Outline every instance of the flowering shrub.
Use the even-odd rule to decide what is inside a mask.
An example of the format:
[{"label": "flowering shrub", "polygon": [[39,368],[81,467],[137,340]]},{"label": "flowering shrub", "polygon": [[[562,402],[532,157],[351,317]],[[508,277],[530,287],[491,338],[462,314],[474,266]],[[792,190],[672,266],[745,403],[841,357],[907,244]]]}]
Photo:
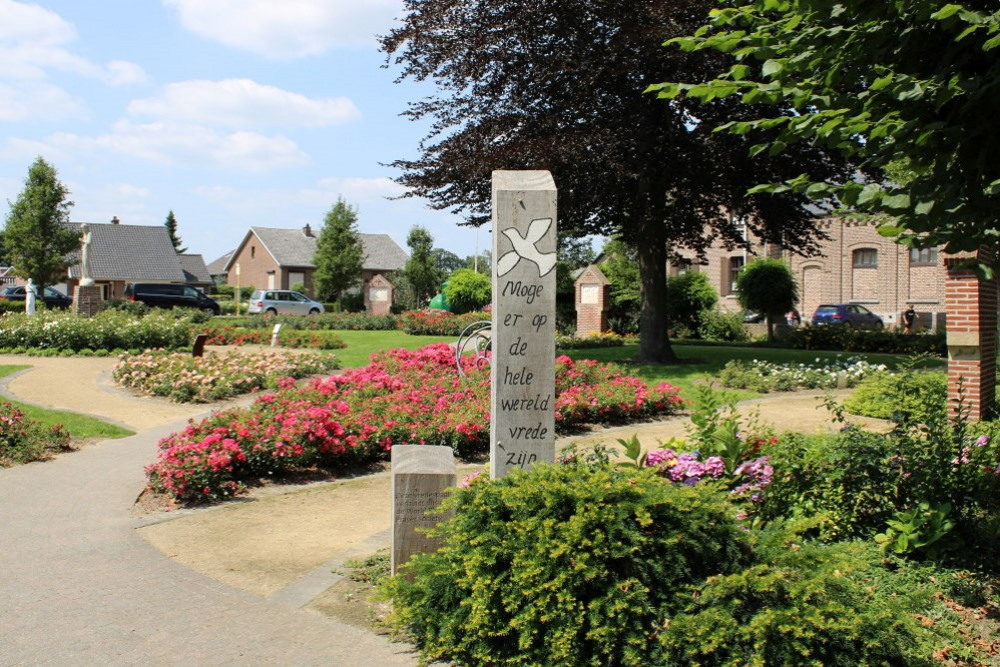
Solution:
[{"label": "flowering shrub", "polygon": [[227,323],[237,327],[250,328],[263,328],[270,329],[276,324],[281,323],[284,329],[333,330],[393,330],[398,328],[399,317],[395,315],[374,315],[362,312],[358,313],[344,312],[327,312],[316,315],[281,315],[270,317],[258,315],[236,318],[227,318]]},{"label": "flowering shrub", "polygon": [[[310,381],[304,387],[283,386],[278,392],[261,397],[252,408],[221,412],[161,441],[160,460],[147,469],[152,487],[188,502],[223,497],[239,490],[238,480],[281,472],[299,466],[362,462],[384,457],[394,443],[451,445],[461,456],[486,449],[489,438],[489,371],[476,368],[469,358],[464,378],[456,372],[453,348],[439,343],[416,351],[394,350],[373,355],[371,364],[361,369],[350,369],[339,375]],[[556,408],[557,430],[583,422],[624,420],[673,413],[681,403],[677,388],[664,384],[651,389],[642,381],[625,376],[616,367],[590,362],[575,363],[566,356],[556,362]],[[216,448],[236,446],[244,459],[227,450],[213,458]]]},{"label": "flowering shrub", "polygon": [[478,321],[491,321],[491,314],[483,311],[475,311],[457,315],[446,311],[434,309],[427,309],[415,311],[408,311],[399,316],[399,328],[409,335],[430,335],[459,336],[465,328]]},{"label": "flowering shrub", "polygon": [[41,311],[32,316],[10,314],[4,317],[0,326],[0,348],[46,348],[76,351],[84,349],[99,350],[161,348],[174,349],[191,345],[191,323],[187,318],[174,316],[170,311],[156,310],[142,317],[119,311],[110,310],[101,312],[90,318],[79,317],[71,313],[52,311]]},{"label": "flowering shrub", "polygon": [[798,389],[835,388],[838,384],[838,378],[842,377],[847,387],[853,387],[865,378],[877,373],[886,371],[886,366],[882,364],[872,364],[856,356],[843,359],[839,356],[833,361],[823,361],[817,357],[813,363],[783,364],[757,360],[748,361],[732,360],[720,371],[719,378],[722,385],[729,388],[746,389],[763,393],[774,391],[790,391]]},{"label": "flowering shrub", "polygon": [[168,397],[179,402],[206,402],[223,399],[268,388],[275,389],[282,378],[299,378],[337,368],[337,362],[332,356],[316,354],[281,355],[274,353],[243,354],[236,352],[193,357],[189,354],[155,350],[136,355],[123,355],[113,370],[113,379],[121,385],[138,389],[149,394]]},{"label": "flowering shrub", "polygon": [[22,463],[50,458],[53,454],[70,449],[70,436],[62,425],[47,427],[36,421],[27,418],[24,412],[7,402],[0,402],[0,466],[8,466],[14,463]]},{"label": "flowering shrub", "polygon": [[[250,344],[265,345],[270,344],[272,334],[270,330],[223,325],[219,326],[205,327],[200,331],[209,335],[208,344],[213,345],[232,345],[237,346]],[[279,344],[284,347],[295,348],[324,349],[341,349],[347,346],[343,340],[326,332],[287,330],[283,328],[279,334]]]},{"label": "flowering shrub", "polygon": [[587,336],[578,336],[556,335],[556,347],[560,349],[586,349],[622,346],[628,340],[635,340],[635,336],[623,336],[614,332],[605,332],[599,333],[595,332]]}]

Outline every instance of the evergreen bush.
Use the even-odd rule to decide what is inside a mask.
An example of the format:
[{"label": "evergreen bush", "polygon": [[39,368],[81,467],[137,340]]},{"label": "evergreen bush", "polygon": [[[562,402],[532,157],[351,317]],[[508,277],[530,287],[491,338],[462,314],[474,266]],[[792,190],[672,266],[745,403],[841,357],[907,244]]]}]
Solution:
[{"label": "evergreen bush", "polygon": [[737,571],[749,561],[749,541],[722,495],[709,484],[690,487],[668,484],[649,470],[617,468],[604,464],[571,463],[537,467],[526,473],[516,472],[500,479],[474,483],[445,502],[456,514],[438,529],[446,545],[436,553],[417,555],[404,569],[407,576],[394,577],[384,588],[394,602],[397,626],[409,628],[426,658],[455,660],[458,664],[579,665],[662,664],[657,634],[663,620],[679,609],[679,590],[708,578]]},{"label": "evergreen bush", "polygon": [[461,314],[472,311],[480,310],[491,302],[491,282],[489,277],[469,269],[460,269],[453,272],[449,278],[443,293],[455,314]]}]

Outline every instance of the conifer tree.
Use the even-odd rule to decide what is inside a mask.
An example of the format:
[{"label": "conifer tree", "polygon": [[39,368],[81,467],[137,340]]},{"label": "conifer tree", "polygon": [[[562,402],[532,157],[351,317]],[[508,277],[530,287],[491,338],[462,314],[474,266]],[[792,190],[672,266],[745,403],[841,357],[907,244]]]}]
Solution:
[{"label": "conifer tree", "polygon": [[341,197],[326,215],[323,226],[318,237],[314,261],[316,268],[314,279],[316,292],[320,300],[328,302],[338,301],[345,291],[360,284],[364,257],[364,251],[356,228],[357,218],[357,209],[348,205]]},{"label": "conifer tree", "polygon": [[164,224],[167,230],[175,250],[178,254],[182,254],[186,252],[188,248],[181,248],[181,244],[182,242],[177,233],[177,222],[174,213],[171,209],[167,216]]}]

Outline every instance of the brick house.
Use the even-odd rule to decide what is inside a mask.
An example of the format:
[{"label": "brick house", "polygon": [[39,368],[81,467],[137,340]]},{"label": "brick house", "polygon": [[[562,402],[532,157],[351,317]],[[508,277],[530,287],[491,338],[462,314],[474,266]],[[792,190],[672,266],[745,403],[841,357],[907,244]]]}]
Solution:
[{"label": "brick house", "polygon": [[[104,300],[123,297],[126,283],[135,282],[175,283],[199,285],[208,275],[201,255],[178,255],[164,226],[145,226],[113,223],[88,223],[92,236],[90,251],[91,276],[102,291]],[[67,255],[68,273],[66,284],[67,294],[72,295],[80,277],[80,252],[78,248]],[[68,223],[75,229],[79,229],[82,223]]]},{"label": "brick house", "polygon": [[821,303],[854,303],[863,305],[883,318],[887,327],[897,327],[901,312],[911,303],[917,312],[917,326],[935,328],[944,325],[946,269],[937,249],[910,250],[879,234],[872,223],[826,217],[818,225],[830,238],[819,243],[821,255],[803,258],[774,244],[762,243],[754,244],[754,252],[724,248],[720,242],[709,248],[704,262],[698,263],[691,252],[682,260],[668,263],[668,275],[675,275],[691,269],[704,272],[720,294],[720,307],[729,310],[740,310],[734,282],[745,263],[757,255],[786,259],[790,265],[799,286],[799,309],[804,322],[809,319]]},{"label": "brick house", "polygon": [[[251,227],[240,244],[231,254],[219,273],[224,273],[226,284],[237,285],[236,264],[240,267],[239,282],[241,286],[252,286],[259,289],[291,289],[296,283],[303,283],[308,294],[314,294],[313,276],[316,268],[313,262],[317,239],[310,226],[306,225],[302,229]],[[361,241],[364,255],[361,286],[365,287],[374,276],[381,274],[391,280],[391,274],[403,268],[409,257],[387,234],[358,234]]]}]

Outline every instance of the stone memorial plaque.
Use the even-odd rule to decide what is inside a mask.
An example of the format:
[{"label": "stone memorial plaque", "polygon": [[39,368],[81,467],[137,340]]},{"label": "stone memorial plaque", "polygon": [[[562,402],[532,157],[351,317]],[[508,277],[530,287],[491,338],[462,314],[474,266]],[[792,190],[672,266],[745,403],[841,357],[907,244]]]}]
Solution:
[{"label": "stone memorial plaque", "polygon": [[601,286],[594,284],[586,284],[581,286],[581,304],[595,305],[599,303],[600,290]]},{"label": "stone memorial plaque", "polygon": [[536,463],[553,461],[555,454],[554,390],[556,254],[556,187],[548,171],[494,171],[492,183],[493,219],[493,284],[491,391],[491,477],[502,477],[515,468],[527,469]]},{"label": "stone memorial plaque", "polygon": [[382,287],[374,287],[370,289],[369,296],[369,300],[372,302],[384,302],[388,300],[388,288]]},{"label": "stone memorial plaque", "polygon": [[435,551],[440,545],[440,540],[429,538],[423,531],[433,527],[446,517],[442,515],[427,516],[426,512],[437,508],[447,495],[447,490],[457,485],[453,451],[450,447],[422,445],[394,445],[391,451],[392,482],[391,487],[393,514],[392,518],[391,559],[393,573],[414,554]]}]

